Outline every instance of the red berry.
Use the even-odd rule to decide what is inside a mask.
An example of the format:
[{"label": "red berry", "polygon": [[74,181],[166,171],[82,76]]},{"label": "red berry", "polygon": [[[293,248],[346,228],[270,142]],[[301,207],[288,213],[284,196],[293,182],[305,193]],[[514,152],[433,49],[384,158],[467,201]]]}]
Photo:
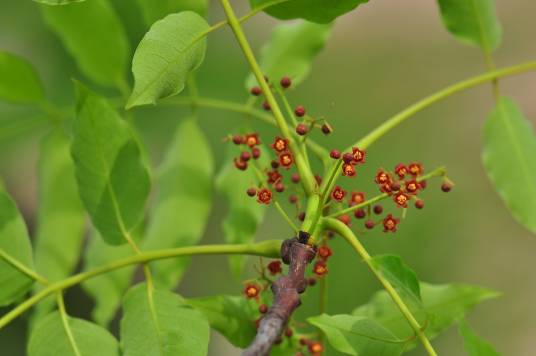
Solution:
[{"label": "red berry", "polygon": [[311,277],[307,279],[307,282],[309,286],[313,286],[316,285],[317,280],[315,279],[317,278]]},{"label": "red berry", "polygon": [[255,196],[257,192],[257,189],[253,187],[247,189],[247,195],[251,197]]},{"label": "red berry", "polygon": [[309,129],[308,130],[308,126],[302,123],[301,123],[297,125],[295,130],[298,135],[302,136],[307,134]]},{"label": "red berry", "polygon": [[284,88],[288,88],[290,87],[292,83],[290,78],[288,76],[284,76],[280,81],[280,85]]},{"label": "red berry", "polygon": [[378,215],[382,213],[383,212],[383,208],[382,206],[378,204],[379,205],[375,205],[373,209],[374,213]]},{"label": "red berry", "polygon": [[418,209],[422,209],[424,206],[424,201],[422,200],[419,200],[415,201],[415,207]]},{"label": "red berry", "polygon": [[244,138],[240,135],[234,135],[232,139],[233,143],[237,145],[239,145],[243,143],[244,142]]},{"label": "red berry", "polygon": [[326,123],[322,125],[321,130],[325,135],[327,135],[333,132],[332,128]]},{"label": "red berry", "polygon": [[255,96],[259,96],[262,92],[261,88],[257,86],[251,88],[250,93]]},{"label": "red berry", "polygon": [[259,311],[261,314],[265,314],[268,310],[268,306],[265,304],[261,304],[259,307]]},{"label": "red berry", "polygon": [[293,204],[297,203],[298,199],[296,195],[290,195],[289,197],[289,201],[292,205]]},{"label": "red berry", "polygon": [[399,191],[401,188],[401,186],[399,182],[394,182],[390,185],[390,189],[393,191]]},{"label": "red berry", "polygon": [[245,151],[241,153],[240,158],[242,161],[246,162],[250,160],[251,156],[251,154],[249,152]]},{"label": "red berry", "polygon": [[358,219],[361,219],[365,217],[366,215],[366,213],[364,209],[358,209],[354,212],[354,216]]},{"label": "red berry", "polygon": [[300,212],[298,215],[298,220],[303,221],[305,220],[305,212]]},{"label": "red berry", "polygon": [[339,151],[335,149],[333,149],[330,153],[330,157],[334,159],[338,159],[342,156],[341,155],[340,151]]},{"label": "red berry", "polygon": [[368,220],[365,222],[365,226],[367,229],[371,229],[374,228],[375,224],[374,221],[370,220]]},{"label": "red berry", "polygon": [[444,182],[441,186],[441,190],[444,192],[450,192],[452,188],[452,185],[447,182]]},{"label": "red berry", "polygon": [[295,173],[294,172],[291,176],[291,181],[294,183],[298,183],[300,182],[300,178],[299,174]]},{"label": "red berry", "polygon": [[236,168],[243,171],[247,169],[248,165],[247,162],[235,158],[234,160],[234,164]]},{"label": "red berry", "polygon": [[259,148],[255,147],[253,148],[252,149],[252,155],[254,159],[258,159],[261,155],[261,152]]},{"label": "red berry", "polygon": [[300,105],[295,108],[295,112],[296,116],[301,117],[303,117],[305,115],[306,111],[304,107]]},{"label": "red berry", "polygon": [[284,191],[285,189],[285,187],[283,183],[281,182],[277,182],[275,185],[275,190],[280,193]]},{"label": "red berry", "polygon": [[271,107],[269,103],[267,102],[269,101],[264,101],[262,105],[263,109],[266,111],[270,111],[271,109]]}]

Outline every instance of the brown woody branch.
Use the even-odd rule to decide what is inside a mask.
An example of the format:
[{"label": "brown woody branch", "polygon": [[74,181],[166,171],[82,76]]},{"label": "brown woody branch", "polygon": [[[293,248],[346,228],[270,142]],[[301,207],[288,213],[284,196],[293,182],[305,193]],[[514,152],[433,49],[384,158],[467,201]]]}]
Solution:
[{"label": "brown woody branch", "polygon": [[271,307],[260,322],[256,337],[248,348],[243,352],[242,356],[263,356],[268,355],[272,347],[280,337],[292,313],[301,303],[299,294],[304,292],[307,285],[307,281],[304,275],[307,264],[313,260],[316,254],[316,248],[306,244],[310,234],[300,231],[299,238],[294,238],[286,240],[282,243],[281,250],[281,256],[284,263],[289,264],[288,276],[281,276],[272,286],[272,291],[274,295],[274,301]]}]

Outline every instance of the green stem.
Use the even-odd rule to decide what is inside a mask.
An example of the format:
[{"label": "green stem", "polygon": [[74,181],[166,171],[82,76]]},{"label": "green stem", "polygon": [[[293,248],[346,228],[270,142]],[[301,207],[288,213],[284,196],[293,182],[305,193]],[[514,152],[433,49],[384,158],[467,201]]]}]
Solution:
[{"label": "green stem", "polygon": [[[283,136],[292,142],[294,141],[280,108],[268,84],[265,79],[263,74],[243,31],[239,22],[228,0],[220,0],[227,17],[230,25],[251,69],[259,84],[266,99],[270,106],[276,122]],[[307,195],[311,195],[315,189],[315,181],[312,173],[308,167],[298,147],[295,147],[291,142],[290,149],[294,157],[296,166],[300,175],[302,184]]]},{"label": "green stem", "polygon": [[36,272],[26,266],[16,259],[12,257],[0,248],[0,258],[5,260],[9,264],[18,270],[32,279],[44,285],[48,285],[50,282],[44,277],[40,275]]},{"label": "green stem", "polygon": [[321,221],[323,226],[337,233],[343,237],[361,257],[378,280],[382,285],[398,308],[406,319],[430,356],[438,356],[424,332],[423,329],[390,282],[381,275],[373,266],[371,262],[371,257],[349,227],[337,219],[326,218]]},{"label": "green stem", "polygon": [[68,321],[68,317],[65,306],[63,296],[60,290],[57,294],[57,303],[60,315],[64,329],[66,333],[73,352],[77,356],[81,356],[81,354],[76,343],[75,339]]},{"label": "green stem", "polygon": [[51,294],[71,287],[91,278],[131,265],[147,263],[151,261],[184,256],[205,255],[226,255],[233,254],[263,256],[272,258],[276,258],[280,256],[280,249],[281,241],[277,240],[272,240],[253,244],[221,245],[212,245],[194,246],[145,252],[127,257],[89,271],[77,274],[60,281],[52,283],[45,288],[16,307],[0,318],[0,330],[14,319],[37,303]]}]

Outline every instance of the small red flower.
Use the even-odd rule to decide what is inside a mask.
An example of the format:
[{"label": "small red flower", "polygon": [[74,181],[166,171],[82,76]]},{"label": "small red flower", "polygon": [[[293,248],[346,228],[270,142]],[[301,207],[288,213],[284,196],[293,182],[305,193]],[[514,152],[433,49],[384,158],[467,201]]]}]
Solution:
[{"label": "small red flower", "polygon": [[276,170],[271,170],[273,171],[267,171],[266,173],[268,177],[268,178],[267,182],[270,184],[274,184],[278,182],[282,179],[282,175]]},{"label": "small red flower", "polygon": [[404,164],[400,163],[395,168],[395,172],[401,180],[402,179],[403,179],[408,172],[408,168]]},{"label": "small red flower", "polygon": [[359,148],[355,147],[352,148],[353,162],[355,164],[361,164],[365,163],[365,157],[366,153],[365,150],[360,150]]},{"label": "small red flower", "polygon": [[267,188],[263,188],[257,191],[257,202],[264,204],[270,204],[272,196],[272,192],[268,189]]},{"label": "small red flower", "polygon": [[288,149],[289,141],[288,139],[284,139],[280,137],[276,137],[274,141],[275,142],[271,144],[271,146],[276,152],[277,153],[281,153],[287,150]]},{"label": "small red flower", "polygon": [[421,163],[416,162],[412,162],[414,163],[409,164],[408,169],[410,174],[414,176],[418,176],[422,174],[424,171],[424,170]]},{"label": "small red flower", "polygon": [[356,172],[355,167],[351,164],[344,163],[342,167],[342,175],[345,176],[351,177],[355,176]]},{"label": "small red flower", "polygon": [[249,283],[245,286],[244,291],[244,293],[246,297],[250,299],[255,298],[256,298],[259,296],[261,289],[259,285],[251,283]]},{"label": "small red flower", "polygon": [[260,140],[257,133],[250,133],[252,134],[248,134],[245,136],[244,143],[250,147],[253,147],[260,144]]},{"label": "small red flower", "polygon": [[413,194],[417,194],[419,189],[420,189],[420,185],[414,178],[413,180],[407,181],[405,184],[405,189],[407,193]]},{"label": "small red flower", "polygon": [[282,153],[279,157],[279,162],[283,168],[288,169],[292,166],[294,160],[292,154],[289,152],[284,152],[286,153]]},{"label": "small red flower", "polygon": [[325,275],[328,271],[326,263],[323,261],[317,261],[314,266],[313,269],[313,271],[316,275],[321,276]]},{"label": "small red flower", "polygon": [[346,194],[346,191],[339,186],[336,186],[333,191],[332,194],[333,199],[334,199],[340,202],[341,201],[342,201]]},{"label": "small red flower", "polygon": [[322,246],[318,248],[318,253],[317,251],[318,256],[325,259],[329,258],[332,254],[332,250],[327,246]]},{"label": "small red flower", "polygon": [[318,355],[322,353],[324,350],[323,346],[320,342],[316,341],[311,341],[308,346],[308,350],[314,355]]},{"label": "small red flower", "polygon": [[271,275],[275,275],[282,272],[281,263],[280,261],[273,261],[269,263],[267,267]]},{"label": "small red flower", "polygon": [[395,232],[396,232],[397,228],[398,223],[399,225],[400,219],[396,218],[395,218],[390,214],[383,220],[384,232],[390,232],[388,231]]},{"label": "small red flower", "polygon": [[387,194],[391,195],[393,191],[392,186],[390,183],[380,184],[380,191]]},{"label": "small red flower", "polygon": [[406,208],[407,207],[407,203],[409,199],[409,196],[402,192],[398,192],[398,193],[394,195],[393,199],[397,205],[398,207],[402,207]]},{"label": "small red flower", "polygon": [[234,161],[234,166],[238,169],[243,171],[247,169],[248,167],[248,163],[238,158],[235,158]]},{"label": "small red flower", "polygon": [[375,182],[380,185],[389,184],[393,181],[392,180],[391,175],[383,170],[378,170],[378,171],[375,178]]},{"label": "small red flower", "polygon": [[351,196],[349,202],[349,206],[352,206],[360,204],[364,202],[365,200],[365,194],[362,192],[357,192],[353,191],[351,194]]}]

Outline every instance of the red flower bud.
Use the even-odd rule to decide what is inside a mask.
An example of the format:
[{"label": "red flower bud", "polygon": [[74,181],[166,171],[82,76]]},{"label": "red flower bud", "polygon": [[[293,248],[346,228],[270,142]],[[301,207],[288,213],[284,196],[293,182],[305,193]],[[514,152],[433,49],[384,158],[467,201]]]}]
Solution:
[{"label": "red flower bud", "polygon": [[251,197],[255,196],[257,192],[257,189],[253,187],[247,189],[247,195]]},{"label": "red flower bud", "polygon": [[341,155],[340,151],[339,151],[335,149],[330,152],[330,157],[334,159],[338,159],[342,156]]},{"label": "red flower bud", "polygon": [[306,111],[304,107],[300,105],[295,108],[295,115],[299,117],[303,117],[305,115]]},{"label": "red flower bud", "polygon": [[261,88],[257,86],[251,88],[250,93],[255,96],[259,96],[262,92]]},{"label": "red flower bud", "polygon": [[248,165],[247,162],[243,161],[240,159],[235,158],[234,160],[234,164],[236,168],[243,171],[247,169]]},{"label": "red flower bud", "polygon": [[319,257],[326,259],[332,256],[332,250],[327,246],[320,246],[317,253]]},{"label": "red flower bud", "polygon": [[277,275],[277,274],[282,272],[281,263],[281,261],[273,261],[269,263],[267,267],[271,275]]},{"label": "red flower bud", "polygon": [[299,123],[296,127],[296,129],[295,130],[298,135],[303,136],[307,134],[309,130],[308,126],[307,125],[303,123]]},{"label": "red flower bud", "polygon": [[288,76],[284,76],[280,81],[280,85],[285,89],[290,87],[292,83],[290,78]]}]

